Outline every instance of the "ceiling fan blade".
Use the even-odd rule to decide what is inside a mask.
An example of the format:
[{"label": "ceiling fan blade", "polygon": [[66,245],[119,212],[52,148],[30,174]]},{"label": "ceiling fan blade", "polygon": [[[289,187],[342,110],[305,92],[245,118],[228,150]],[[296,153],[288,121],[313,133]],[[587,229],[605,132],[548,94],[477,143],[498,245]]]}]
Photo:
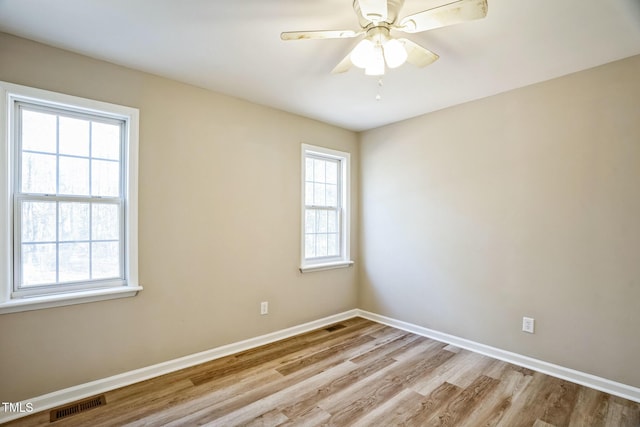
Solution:
[{"label": "ceiling fan blade", "polygon": [[382,22],[387,20],[388,14],[387,0],[357,0],[359,5],[360,10],[363,17],[368,20],[374,22]]},{"label": "ceiling fan blade", "polygon": [[353,64],[350,57],[351,57],[351,50],[336,66],[332,71],[331,73],[335,74],[339,73],[343,73],[347,71],[351,68]]},{"label": "ceiling fan blade", "polygon": [[319,39],[353,38],[362,33],[361,31],[358,32],[350,30],[321,30],[317,31],[299,31],[285,32],[281,33],[281,39],[285,40]]},{"label": "ceiling fan blade", "polygon": [[439,57],[438,55],[419,45],[409,40],[404,38],[396,39],[401,42],[407,52],[407,62],[418,67],[424,67],[436,61]]},{"label": "ceiling fan blade", "polygon": [[460,0],[405,17],[400,22],[397,29],[408,33],[415,33],[451,25],[467,21],[483,18],[486,16],[488,8],[487,0]]}]

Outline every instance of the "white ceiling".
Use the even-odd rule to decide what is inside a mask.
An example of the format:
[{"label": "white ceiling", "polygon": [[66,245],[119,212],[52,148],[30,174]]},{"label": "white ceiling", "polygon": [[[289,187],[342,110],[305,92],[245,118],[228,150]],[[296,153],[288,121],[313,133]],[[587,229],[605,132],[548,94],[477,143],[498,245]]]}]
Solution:
[{"label": "white ceiling", "polygon": [[[361,69],[354,68],[344,74],[329,73],[357,42],[353,39],[281,41],[278,34],[283,31],[326,29],[358,29],[358,22],[349,0],[0,0],[0,31],[6,32],[90,56],[174,79],[358,131],[376,127],[439,109],[596,66],[640,53],[640,0],[489,0],[489,13],[485,19],[406,36],[441,56],[439,61],[421,70],[410,65],[386,72],[380,89],[381,101],[376,101],[379,79],[365,76]],[[406,0],[400,17],[448,2],[441,0]]]}]

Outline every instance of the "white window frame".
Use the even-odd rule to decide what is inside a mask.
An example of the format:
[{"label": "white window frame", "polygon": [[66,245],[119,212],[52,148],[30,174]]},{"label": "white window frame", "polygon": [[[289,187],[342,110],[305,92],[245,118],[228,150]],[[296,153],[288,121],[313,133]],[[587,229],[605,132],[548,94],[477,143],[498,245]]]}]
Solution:
[{"label": "white window frame", "polygon": [[[133,296],[143,289],[138,283],[138,147],[139,112],[137,109],[4,82],[0,81],[0,129],[3,130],[0,136],[0,164],[2,168],[0,175],[0,272],[6,272],[0,276],[0,314],[17,312]],[[14,193],[16,169],[16,129],[15,108],[20,103],[35,105],[56,110],[67,110],[117,120],[124,122],[124,145],[121,158],[124,174],[122,183],[124,199],[122,216],[124,224],[121,239],[124,252],[123,279],[98,283],[93,282],[89,285],[77,284],[67,287],[61,287],[59,292],[14,292],[14,275],[15,261],[14,250],[15,216],[17,211]]]},{"label": "white window frame", "polygon": [[[306,144],[301,144],[301,255],[300,272],[306,272],[348,267],[354,264],[350,257],[350,204],[351,200],[350,193],[350,153],[344,152],[323,147]],[[338,161],[339,184],[338,197],[339,206],[337,207],[339,219],[340,245],[340,256],[315,258],[307,258],[305,252],[305,211],[308,207],[305,202],[306,198],[305,190],[306,162],[307,157],[310,157]]]}]

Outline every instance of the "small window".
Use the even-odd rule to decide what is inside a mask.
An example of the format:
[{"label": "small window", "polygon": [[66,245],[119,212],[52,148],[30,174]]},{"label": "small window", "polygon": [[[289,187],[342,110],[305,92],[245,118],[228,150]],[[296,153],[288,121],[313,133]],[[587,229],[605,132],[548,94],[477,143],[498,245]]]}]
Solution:
[{"label": "small window", "polygon": [[301,271],[315,270],[348,266],[352,264],[349,252],[349,163],[350,157],[349,153],[303,144],[302,149],[303,204],[302,213],[302,260]]},{"label": "small window", "polygon": [[2,195],[6,239],[11,241],[9,253],[3,260],[10,272],[0,305],[0,311],[25,306],[31,309],[33,304],[48,302],[47,298],[78,300],[79,296],[92,298],[137,290],[137,245],[136,241],[137,215],[137,110],[9,84],[2,84],[7,110],[3,114],[9,129],[4,162],[8,173],[2,178],[9,182],[10,194]]}]

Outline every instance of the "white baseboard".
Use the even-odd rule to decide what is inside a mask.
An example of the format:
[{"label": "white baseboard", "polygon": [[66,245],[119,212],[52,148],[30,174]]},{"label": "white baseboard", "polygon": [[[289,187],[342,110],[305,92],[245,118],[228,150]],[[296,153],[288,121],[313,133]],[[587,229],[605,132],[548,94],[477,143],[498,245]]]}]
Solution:
[{"label": "white baseboard", "polygon": [[409,323],[373,313],[358,309],[357,313],[361,317],[449,344],[533,370],[582,385],[640,403],[640,388],[638,388],[579,371],[486,345]]},{"label": "white baseboard", "polygon": [[[640,403],[640,388],[634,387],[518,354],[496,348],[458,337],[359,309],[354,309],[348,311],[271,333],[164,362],[154,365],[68,388],[19,402],[21,408],[25,408],[29,402],[35,412],[40,412],[152,378],[193,366],[300,334],[357,316],[443,342],[478,353],[537,371]],[[29,415],[29,413],[11,412],[4,412],[4,408],[0,408],[0,424]]]},{"label": "white baseboard", "polygon": [[358,316],[358,310],[355,309],[317,320],[238,342],[175,359],[113,376],[64,389],[19,402],[21,408],[33,407],[33,411],[28,412],[5,412],[4,408],[0,406],[0,424],[37,412],[44,411],[79,400],[159,376],[203,363],[232,354],[247,350],[310,331],[338,322]]}]

